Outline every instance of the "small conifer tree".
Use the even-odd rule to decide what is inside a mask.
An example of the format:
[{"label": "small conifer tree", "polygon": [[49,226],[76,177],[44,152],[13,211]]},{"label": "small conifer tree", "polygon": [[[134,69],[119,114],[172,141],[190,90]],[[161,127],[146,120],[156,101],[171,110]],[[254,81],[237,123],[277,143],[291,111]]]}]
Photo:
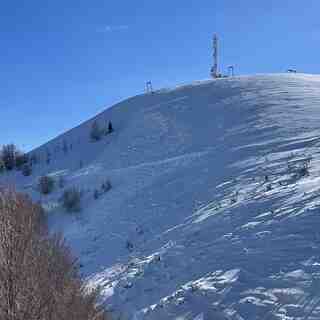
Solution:
[{"label": "small conifer tree", "polygon": [[114,131],[113,126],[111,121],[109,121],[108,126],[108,133],[112,133]]}]

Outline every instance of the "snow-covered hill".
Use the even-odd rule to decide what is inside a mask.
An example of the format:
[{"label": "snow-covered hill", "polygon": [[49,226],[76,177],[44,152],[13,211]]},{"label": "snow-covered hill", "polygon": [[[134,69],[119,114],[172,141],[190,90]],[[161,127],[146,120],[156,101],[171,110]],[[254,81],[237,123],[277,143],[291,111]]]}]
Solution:
[{"label": "snow-covered hill", "polygon": [[[232,78],[201,82],[131,98],[107,110],[96,117],[33,151],[41,160],[31,177],[22,177],[21,173],[10,174],[0,178],[3,183],[13,183],[36,199],[40,197],[35,188],[39,176],[48,173],[57,178],[63,176],[67,186],[77,186],[83,190],[81,214],[69,215],[61,209],[58,200],[63,190],[57,188],[53,194],[40,199],[49,210],[49,220],[52,230],[62,231],[81,260],[83,273],[91,285],[102,285],[106,303],[120,319],[228,319],[233,320],[320,319],[320,154],[320,76],[282,74]],[[116,130],[98,142],[91,142],[88,135],[94,119],[102,126],[110,119]],[[95,200],[92,192],[109,178],[114,188]],[[45,164],[48,150],[51,158],[50,164]],[[62,151],[62,145],[68,145],[67,152]]]}]

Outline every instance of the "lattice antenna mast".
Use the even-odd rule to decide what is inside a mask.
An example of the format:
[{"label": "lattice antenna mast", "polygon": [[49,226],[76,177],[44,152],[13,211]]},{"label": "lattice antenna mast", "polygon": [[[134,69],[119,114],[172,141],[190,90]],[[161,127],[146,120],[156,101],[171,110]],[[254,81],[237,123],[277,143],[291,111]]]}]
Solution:
[{"label": "lattice antenna mast", "polygon": [[211,70],[211,75],[213,78],[217,78],[219,77],[218,70],[218,36],[215,34],[213,38],[213,66]]}]

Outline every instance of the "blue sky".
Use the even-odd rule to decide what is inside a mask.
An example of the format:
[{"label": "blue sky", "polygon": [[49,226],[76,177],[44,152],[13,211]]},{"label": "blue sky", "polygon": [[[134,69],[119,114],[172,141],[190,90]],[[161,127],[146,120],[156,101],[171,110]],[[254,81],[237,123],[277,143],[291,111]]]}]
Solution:
[{"label": "blue sky", "polygon": [[0,2],[0,34],[1,44],[0,67],[0,144],[13,142],[23,149],[28,150],[69,129],[122,99],[143,92],[145,81],[152,80],[156,88],[207,78],[211,62],[211,39],[214,32],[219,33],[221,49],[221,62],[223,71],[230,63],[235,65],[237,74],[282,72],[291,67],[307,73],[320,73],[320,2],[316,0],[301,1],[213,0],[177,0],[145,1],[117,0],[67,1],[14,0]]}]

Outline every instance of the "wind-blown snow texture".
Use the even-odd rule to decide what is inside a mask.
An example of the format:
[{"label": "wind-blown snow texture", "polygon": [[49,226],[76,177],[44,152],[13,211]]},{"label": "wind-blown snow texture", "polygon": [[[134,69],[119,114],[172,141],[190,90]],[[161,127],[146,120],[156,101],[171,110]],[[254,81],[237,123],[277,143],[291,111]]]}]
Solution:
[{"label": "wind-blown snow texture", "polygon": [[[205,81],[129,99],[95,117],[101,125],[111,119],[116,130],[97,143],[90,142],[89,133],[93,119],[57,138],[33,152],[43,157],[31,178],[8,174],[2,181],[14,183],[37,199],[39,194],[34,190],[38,177],[45,173],[66,177],[66,187],[76,185],[83,190],[82,212],[76,216],[70,216],[61,209],[58,202],[61,190],[41,199],[48,209],[51,230],[61,230],[81,259],[83,273],[91,286],[102,285],[105,302],[121,319],[228,319],[233,320],[320,319],[320,217],[319,213],[320,195],[320,76],[289,75],[266,75]],[[114,188],[96,201],[93,197],[93,190],[109,178]],[[62,150],[63,139],[73,146],[66,155]],[[47,148],[51,153],[51,163],[47,166],[44,161]],[[128,240],[133,246],[133,250],[127,250]]]}]

